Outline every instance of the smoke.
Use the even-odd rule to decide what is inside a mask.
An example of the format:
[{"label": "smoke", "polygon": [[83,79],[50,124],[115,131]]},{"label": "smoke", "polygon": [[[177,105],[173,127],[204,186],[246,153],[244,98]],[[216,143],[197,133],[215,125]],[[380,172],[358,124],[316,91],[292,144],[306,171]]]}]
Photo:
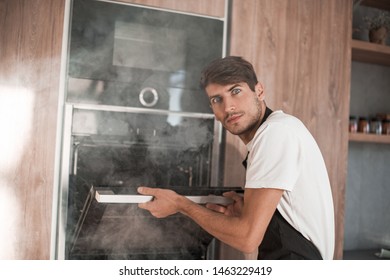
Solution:
[{"label": "smoke", "polygon": [[13,259],[17,258],[17,248],[19,236],[21,231],[20,222],[22,215],[20,202],[18,198],[17,192],[20,187],[14,179],[15,171],[19,166],[25,151],[26,146],[31,136],[33,106],[34,96],[32,92],[24,88],[4,85],[0,85],[0,129],[3,133],[0,139],[0,237],[0,259]]},{"label": "smoke", "polygon": [[[109,105],[164,110],[172,112],[168,114],[109,112],[90,110],[75,110],[72,131],[77,143],[77,177],[91,183],[123,187],[135,187],[142,184],[156,187],[183,186],[191,187],[208,186],[210,179],[214,124],[214,119],[191,117],[179,113],[211,113],[207,97],[198,90],[198,79],[202,67],[214,58],[221,57],[223,26],[222,21],[124,5],[118,5],[97,1],[74,1],[68,71],[67,102]],[[135,206],[107,206],[107,207],[99,222],[93,226],[94,230],[80,236],[79,242],[97,250],[102,249],[109,255],[119,256],[124,251],[128,253],[150,249],[151,255],[160,246],[179,248],[184,255],[186,248],[193,248],[204,233],[188,218],[157,220]],[[139,95],[145,87],[152,89],[143,96]],[[80,205],[86,197],[74,197]],[[78,209],[67,209],[73,213],[79,213]],[[77,194],[79,186],[73,186],[76,190],[71,192]],[[179,227],[182,235],[179,239],[177,232]],[[100,220],[94,217],[92,221]]]},{"label": "smoke", "polygon": [[0,249],[0,259],[18,259],[18,252],[17,248],[20,231],[19,223],[21,219],[22,214],[20,208],[20,204],[18,200],[17,201],[17,196],[13,190],[14,186],[6,181],[2,178],[0,178]]},{"label": "smoke", "polygon": [[[219,20],[210,19],[167,12],[120,4],[116,4],[93,1],[75,1],[72,15],[71,38],[69,53],[69,68],[68,101],[136,107],[143,107],[139,100],[141,90],[148,87],[153,88],[158,92],[159,98],[158,103],[152,108],[157,109],[211,113],[208,103],[207,97],[199,92],[198,82],[201,70],[209,61],[222,56],[223,23]],[[173,120],[172,125],[178,122]]]},{"label": "smoke", "polygon": [[[186,259],[199,258],[205,254],[207,245],[211,242],[212,237],[201,230],[196,224],[187,218],[179,214],[170,217],[165,219],[157,219],[153,217],[148,213],[139,209],[136,204],[118,204],[98,205],[95,201],[86,217],[86,222],[72,251],[72,255],[77,258],[81,255],[86,255],[91,258],[105,258],[114,259],[118,258],[131,259],[157,259],[162,258],[171,259]],[[99,223],[94,224],[89,222],[96,219],[99,216]],[[105,211],[102,217],[97,213]]]},{"label": "smoke", "polygon": [[31,122],[32,118],[33,102],[33,94],[29,90],[19,87],[0,85],[0,127],[1,131],[5,132],[4,137],[0,137],[0,167],[2,172],[7,173],[17,166],[23,154],[25,146],[30,137],[32,124]]}]

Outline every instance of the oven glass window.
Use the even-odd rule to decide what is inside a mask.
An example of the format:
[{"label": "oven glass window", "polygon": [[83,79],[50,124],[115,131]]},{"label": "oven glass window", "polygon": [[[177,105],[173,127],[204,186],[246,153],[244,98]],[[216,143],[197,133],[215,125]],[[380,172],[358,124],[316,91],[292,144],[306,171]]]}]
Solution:
[{"label": "oven glass window", "polygon": [[[135,204],[98,203],[94,193],[97,188],[117,194],[136,195],[138,186],[143,185],[154,187],[174,189],[185,194],[193,195],[202,190],[206,190],[206,194],[210,193],[211,157],[213,142],[214,119],[172,115],[141,113],[117,112],[99,110],[73,109],[69,160],[70,164],[69,173],[66,242],[66,259],[199,259],[204,257],[212,237],[192,221],[180,214],[161,220],[153,218],[150,214],[142,210]],[[171,124],[173,116],[176,120],[175,125]]]},{"label": "oven glass window", "polygon": [[93,184],[100,184],[131,186],[135,187],[141,184],[167,188],[171,186],[205,187],[210,185],[211,161],[211,156],[213,144],[214,118],[199,118],[168,114],[129,113],[92,110],[75,110],[73,115],[72,132],[73,165],[72,170],[74,174]]},{"label": "oven glass window", "polygon": [[222,56],[223,40],[223,21],[219,19],[187,14],[183,14],[131,5],[123,4],[115,4],[101,1],[77,0],[73,2],[68,65],[67,96],[67,102],[101,104],[134,107],[143,107],[176,111],[211,113],[207,97],[199,88],[199,79],[202,68],[212,60]]}]

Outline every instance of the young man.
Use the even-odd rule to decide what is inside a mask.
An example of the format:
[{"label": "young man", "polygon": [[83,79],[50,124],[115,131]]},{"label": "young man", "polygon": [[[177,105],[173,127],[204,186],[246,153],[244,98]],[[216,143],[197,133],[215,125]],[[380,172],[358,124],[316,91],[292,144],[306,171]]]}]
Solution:
[{"label": "young man", "polygon": [[218,205],[201,206],[170,190],[142,187],[138,189],[139,193],[154,196],[154,201],[140,204],[139,207],[148,210],[156,217],[162,218],[179,212],[189,217],[217,239],[245,253],[252,253],[258,249],[258,259],[332,259],[334,251],[334,217],[332,196],[327,171],[320,151],[313,137],[301,122],[296,118],[279,111],[272,112],[265,104],[265,93],[262,85],[258,81],[252,65],[241,57],[227,57],[211,62],[202,72],[201,85],[208,95],[215,116],[229,132],[239,137],[248,148],[248,156],[244,163],[246,167],[246,180],[243,198],[234,192],[228,192],[223,195],[233,199],[234,203],[226,207]]}]

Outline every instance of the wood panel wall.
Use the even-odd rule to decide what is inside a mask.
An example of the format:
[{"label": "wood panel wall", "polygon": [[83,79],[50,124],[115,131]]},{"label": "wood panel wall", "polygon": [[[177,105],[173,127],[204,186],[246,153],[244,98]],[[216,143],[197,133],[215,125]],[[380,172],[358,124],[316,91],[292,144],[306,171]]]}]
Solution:
[{"label": "wood panel wall", "polygon": [[[55,140],[60,71],[60,61],[65,0],[0,0],[0,129],[8,128],[6,140],[2,140],[0,154],[9,156],[0,160],[0,213],[6,213],[0,228],[0,259],[48,259],[50,250],[51,215],[53,186]],[[350,39],[352,1],[322,0],[231,0],[232,6],[230,54],[243,56],[254,63],[260,80],[264,83],[268,95],[267,102],[274,109],[280,108],[301,118],[313,133],[323,151],[330,174],[336,210],[337,226],[337,243],[336,258],[341,258],[343,233],[343,217],[347,151],[347,127],[349,99]],[[223,17],[225,0],[188,0],[184,1],[170,0],[120,0],[122,1]],[[237,138],[227,134],[226,172],[225,185],[242,185],[245,173],[239,161],[246,152]]]},{"label": "wood panel wall", "polygon": [[3,138],[0,152],[2,159],[0,163],[0,210],[2,217],[0,217],[0,259],[49,259],[51,231],[51,220],[54,161],[59,83],[64,4],[65,0],[0,0],[0,124]]},{"label": "wood panel wall", "polygon": [[[273,109],[280,109],[296,116],[302,120],[316,139],[324,156],[331,182],[335,208],[336,222],[336,246],[335,259],[341,259],[343,246],[344,200],[347,166],[348,128],[350,77],[350,46],[352,15],[352,0],[345,1],[329,0],[249,0],[245,1],[233,0],[231,21],[230,54],[243,56],[254,64],[259,80],[264,84],[267,104]],[[232,185],[240,184],[244,179],[244,173],[239,160],[245,155],[245,147],[233,136],[228,134],[225,168],[236,172],[227,172],[225,179],[226,183]]]}]

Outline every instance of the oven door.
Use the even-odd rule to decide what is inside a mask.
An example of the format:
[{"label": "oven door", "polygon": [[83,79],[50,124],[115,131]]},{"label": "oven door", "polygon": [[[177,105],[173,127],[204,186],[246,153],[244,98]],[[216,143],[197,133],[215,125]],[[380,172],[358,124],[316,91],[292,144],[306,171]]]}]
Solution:
[{"label": "oven door", "polygon": [[[153,197],[138,195],[135,187],[101,186],[95,187],[91,185],[83,206],[77,225],[69,243],[68,259],[179,259],[183,260],[196,259],[205,259],[207,255],[207,249],[213,239],[213,237],[184,215],[177,214],[161,219],[154,218],[148,211],[138,208],[138,203],[150,201]],[[222,204],[230,204],[231,200],[220,195],[228,189],[218,188],[204,188],[190,189],[186,187],[173,187],[174,191],[187,196],[191,200],[202,205],[208,202]]]},{"label": "oven door", "polygon": [[[138,208],[137,203],[151,197],[139,196],[135,189],[140,185],[173,189],[186,196],[197,203],[213,202],[223,204],[227,202],[220,196],[222,189],[218,188],[219,135],[214,132],[218,127],[213,115],[140,109],[135,108],[101,105],[67,104],[65,114],[61,179],[61,192],[62,210],[59,214],[58,249],[58,258],[73,259],[202,259],[206,257],[208,247],[213,238],[191,220],[180,214],[174,215],[165,219],[157,219],[144,210]],[[174,126],[170,122],[174,117],[178,122]]]}]

